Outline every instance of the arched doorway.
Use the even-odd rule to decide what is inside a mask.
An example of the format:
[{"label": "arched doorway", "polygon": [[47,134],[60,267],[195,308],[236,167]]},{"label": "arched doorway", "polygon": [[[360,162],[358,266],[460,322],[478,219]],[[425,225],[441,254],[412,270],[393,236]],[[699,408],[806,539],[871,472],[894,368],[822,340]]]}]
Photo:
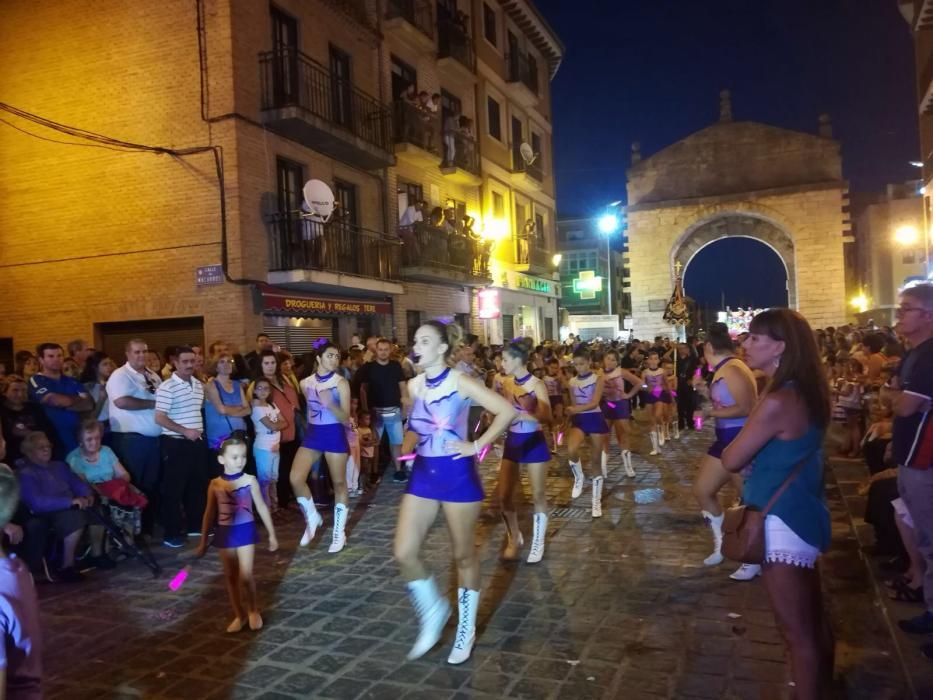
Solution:
[{"label": "arched doorway", "polygon": [[[726,304],[734,307],[743,305],[743,289],[748,290],[746,303],[760,306],[785,305],[795,309],[797,303],[795,253],[793,242],[789,234],[770,221],[745,214],[730,214],[718,216],[688,229],[673,246],[671,253],[671,267],[682,271],[685,293],[696,299],[699,307],[705,299],[697,298],[697,292],[704,289],[698,279],[712,271],[717,282],[721,282]],[[741,288],[731,283],[746,281],[750,279],[754,282]],[[725,249],[715,244],[729,239],[729,244]]]}]

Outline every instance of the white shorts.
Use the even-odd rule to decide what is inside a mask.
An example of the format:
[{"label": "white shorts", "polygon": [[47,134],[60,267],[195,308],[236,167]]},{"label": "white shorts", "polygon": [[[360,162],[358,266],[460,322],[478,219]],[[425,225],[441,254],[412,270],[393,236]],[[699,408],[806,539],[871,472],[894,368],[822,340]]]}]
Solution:
[{"label": "white shorts", "polygon": [[901,519],[904,524],[913,529],[914,524],[906,503],[900,497],[890,502],[895,512]]},{"label": "white shorts", "polygon": [[779,563],[808,568],[814,568],[820,551],[803,540],[779,517],[768,514],[765,520],[765,561],[771,563]]}]

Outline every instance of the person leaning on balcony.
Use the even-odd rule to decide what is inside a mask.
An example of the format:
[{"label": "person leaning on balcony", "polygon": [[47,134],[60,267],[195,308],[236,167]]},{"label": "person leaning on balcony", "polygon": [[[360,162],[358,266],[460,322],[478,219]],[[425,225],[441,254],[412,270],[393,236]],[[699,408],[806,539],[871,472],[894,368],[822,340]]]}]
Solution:
[{"label": "person leaning on balcony", "polygon": [[434,151],[435,124],[435,117],[438,111],[440,102],[440,96],[437,92],[432,96],[426,91],[421,91],[418,96],[421,113],[422,131],[422,146],[429,151]]},{"label": "person leaning on balcony", "polygon": [[459,113],[455,107],[444,121],[443,128],[444,160],[444,167],[455,166],[457,148],[456,143],[458,134],[461,130],[461,123],[463,118]]},{"label": "person leaning on balcony", "polygon": [[415,229],[417,223],[423,222],[424,218],[423,213],[426,203],[422,200],[416,200],[407,207],[400,217],[399,226],[399,236],[404,245],[403,255],[408,264],[413,264],[417,262],[420,257],[420,248]]}]

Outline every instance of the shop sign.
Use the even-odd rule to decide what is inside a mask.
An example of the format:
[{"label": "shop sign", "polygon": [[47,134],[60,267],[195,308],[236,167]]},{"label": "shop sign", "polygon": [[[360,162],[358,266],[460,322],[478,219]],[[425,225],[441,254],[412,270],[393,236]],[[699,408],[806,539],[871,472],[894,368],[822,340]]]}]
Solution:
[{"label": "shop sign", "polygon": [[224,283],[224,278],[223,269],[221,264],[205,266],[196,268],[196,286],[205,286],[220,285]]},{"label": "shop sign", "polygon": [[517,278],[517,287],[549,295],[553,295],[553,282],[542,279],[519,274]]},{"label": "shop sign", "polygon": [[486,288],[477,292],[478,304],[478,315],[480,319],[495,319],[501,317],[501,308],[499,294],[498,290]]},{"label": "shop sign", "polygon": [[265,290],[262,292],[263,312],[284,315],[312,317],[322,316],[392,314],[391,302],[320,296],[294,295],[282,292]]}]

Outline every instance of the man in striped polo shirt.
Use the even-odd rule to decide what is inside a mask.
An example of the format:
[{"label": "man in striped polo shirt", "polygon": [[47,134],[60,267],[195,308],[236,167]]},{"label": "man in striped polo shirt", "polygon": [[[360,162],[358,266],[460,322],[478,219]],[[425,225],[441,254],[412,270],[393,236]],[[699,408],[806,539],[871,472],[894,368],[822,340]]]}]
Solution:
[{"label": "man in striped polo shirt", "polygon": [[202,409],[204,400],[203,384],[193,376],[197,359],[191,347],[179,347],[176,351],[176,368],[172,375],[157,388],[155,402],[155,421],[161,428],[160,445],[162,462],[161,517],[164,530],[164,546],[181,547],[185,543],[184,534],[199,535],[205,506],[208,477],[208,453],[203,435]]}]

